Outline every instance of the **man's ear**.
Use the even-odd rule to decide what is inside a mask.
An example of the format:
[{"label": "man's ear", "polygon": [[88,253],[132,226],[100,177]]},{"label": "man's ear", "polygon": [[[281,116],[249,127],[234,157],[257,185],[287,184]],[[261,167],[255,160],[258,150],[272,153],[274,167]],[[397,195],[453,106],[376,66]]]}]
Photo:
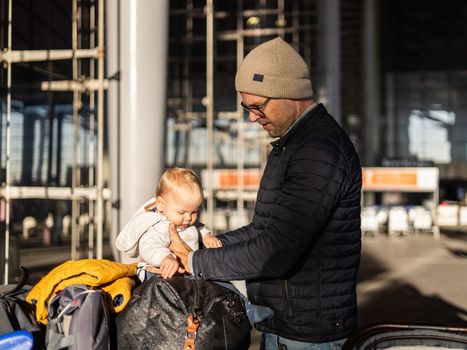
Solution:
[{"label": "man's ear", "polygon": [[164,200],[161,196],[157,196],[156,199],[156,205],[157,211],[162,212],[163,212],[165,204]]}]

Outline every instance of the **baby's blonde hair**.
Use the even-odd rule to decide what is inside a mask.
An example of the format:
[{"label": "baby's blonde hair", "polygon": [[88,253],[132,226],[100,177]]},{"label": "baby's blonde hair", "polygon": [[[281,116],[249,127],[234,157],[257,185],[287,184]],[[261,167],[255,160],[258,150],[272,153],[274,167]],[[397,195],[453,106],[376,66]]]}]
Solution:
[{"label": "baby's blonde hair", "polygon": [[177,167],[173,167],[165,171],[161,177],[156,191],[156,196],[161,196],[163,195],[181,188],[187,189],[195,194],[198,193],[201,198],[204,198],[203,192],[203,188],[200,180],[194,171],[184,168]]}]

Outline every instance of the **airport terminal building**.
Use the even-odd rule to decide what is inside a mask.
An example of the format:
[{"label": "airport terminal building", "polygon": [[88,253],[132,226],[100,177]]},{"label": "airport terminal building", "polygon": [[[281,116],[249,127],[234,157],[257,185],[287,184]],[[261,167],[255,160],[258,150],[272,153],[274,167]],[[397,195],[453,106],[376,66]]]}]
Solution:
[{"label": "airport terminal building", "polygon": [[[165,167],[178,166],[194,168],[203,179],[206,201],[201,219],[217,233],[248,223],[254,204],[257,185],[272,141],[257,125],[249,123],[234,87],[235,70],[246,53],[257,45],[279,35],[296,48],[309,65],[316,100],[323,103],[350,136],[367,171],[364,201],[369,229],[389,230],[390,210],[399,219],[406,216],[408,231],[415,228],[409,209],[425,210],[427,230],[443,225],[467,225],[466,197],[467,183],[467,26],[467,3],[460,0],[403,1],[399,0],[157,0],[51,0],[38,3],[30,0],[0,0],[0,95],[1,99],[0,148],[0,256],[2,282],[14,279],[24,249],[57,246],[66,247],[49,265],[69,259],[110,257],[118,259],[113,242],[120,229],[142,202],[153,195],[157,179]],[[386,222],[379,221],[385,212]]]}]

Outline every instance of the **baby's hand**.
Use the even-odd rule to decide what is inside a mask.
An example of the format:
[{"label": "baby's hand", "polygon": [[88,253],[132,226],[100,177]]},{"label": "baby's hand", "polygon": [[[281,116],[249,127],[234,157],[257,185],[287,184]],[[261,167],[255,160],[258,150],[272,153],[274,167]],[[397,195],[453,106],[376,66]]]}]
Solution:
[{"label": "baby's hand", "polygon": [[160,272],[162,277],[165,278],[169,278],[173,276],[179,269],[179,264],[178,260],[171,255],[167,255],[162,261],[160,267]]},{"label": "baby's hand", "polygon": [[216,237],[210,234],[206,234],[203,239],[203,243],[206,248],[217,248],[222,247],[222,242]]}]

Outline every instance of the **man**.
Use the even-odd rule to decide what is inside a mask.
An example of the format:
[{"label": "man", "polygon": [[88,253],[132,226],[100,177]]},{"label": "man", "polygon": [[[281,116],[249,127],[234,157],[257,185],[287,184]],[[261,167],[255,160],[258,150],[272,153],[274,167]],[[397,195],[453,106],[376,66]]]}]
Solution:
[{"label": "man", "polygon": [[222,243],[223,248],[199,250],[188,254],[177,253],[196,278],[211,280],[246,280],[248,296],[252,303],[268,306],[274,310],[274,316],[254,326],[263,333],[262,349],[332,349],[340,346],[356,327],[357,315],[356,281],[361,249],[360,213],[361,169],[356,151],[345,133],[323,106],[314,102],[308,67],[300,55],[280,37],[257,46],[245,58],[236,74],[236,88],[242,96],[242,106],[248,110],[250,121],[259,123],[272,137],[279,137],[273,143],[259,188],[253,220],[249,225],[218,236]]}]

